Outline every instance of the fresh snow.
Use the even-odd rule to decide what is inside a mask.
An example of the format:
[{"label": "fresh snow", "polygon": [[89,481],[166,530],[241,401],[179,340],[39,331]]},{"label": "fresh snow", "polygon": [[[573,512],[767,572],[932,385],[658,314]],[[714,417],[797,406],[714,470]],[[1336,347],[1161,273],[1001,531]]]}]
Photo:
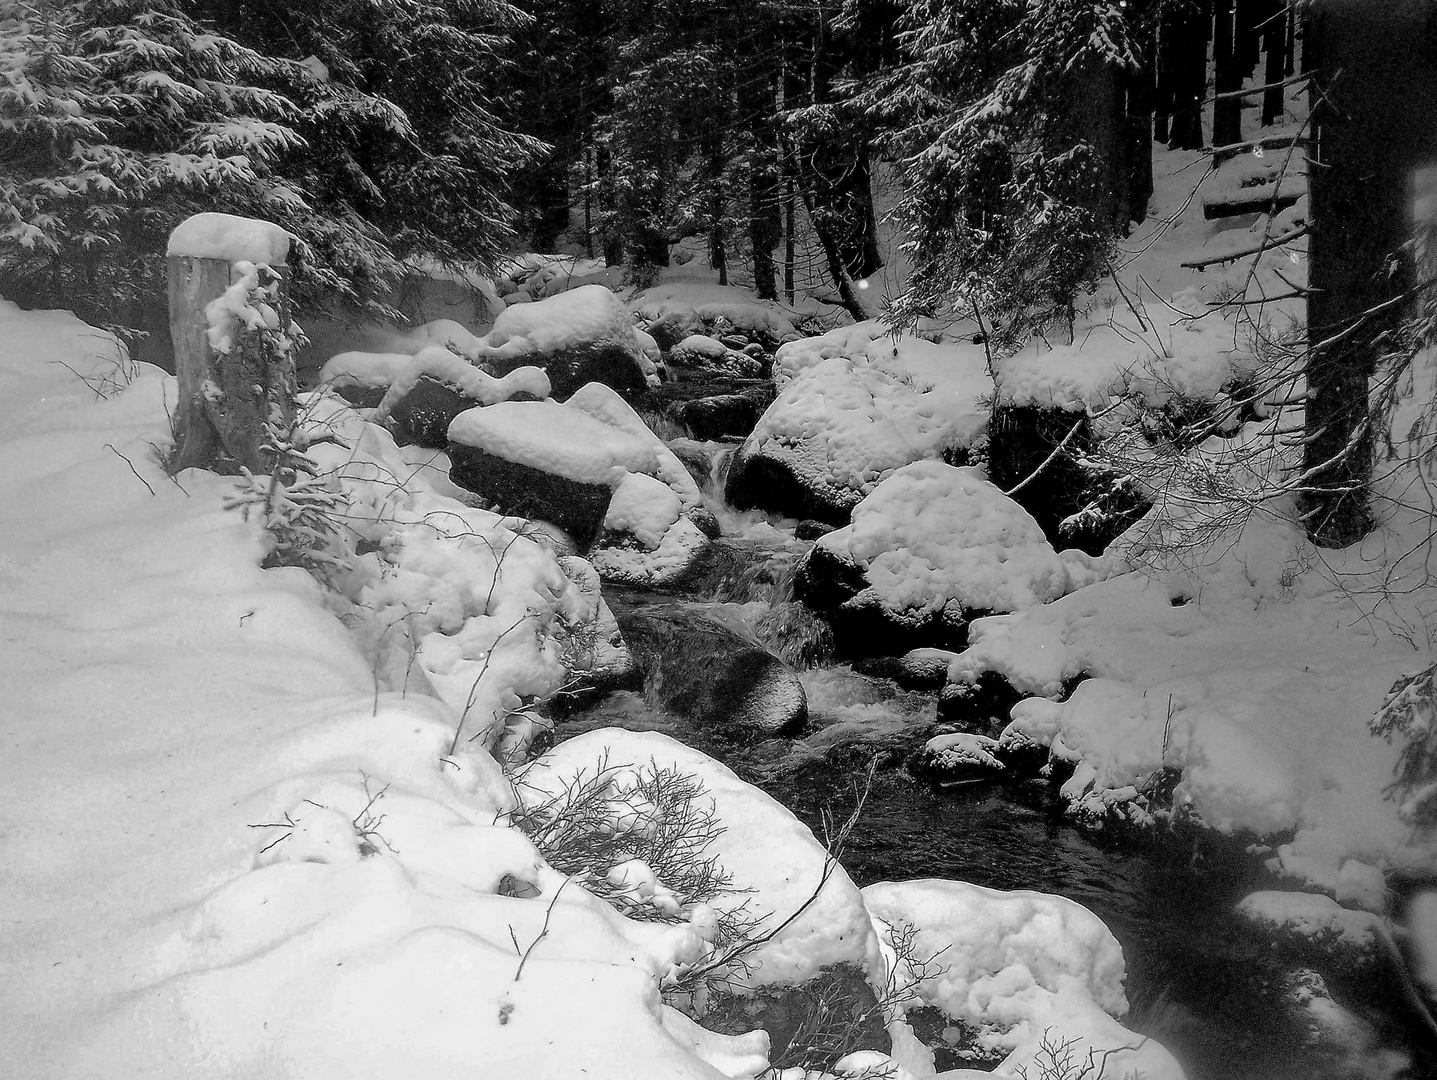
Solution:
[{"label": "fresh snow", "polygon": [[634,333],[633,321],[622,301],[603,285],[591,284],[530,303],[508,307],[498,315],[489,333],[468,357],[477,360],[496,360],[508,363],[532,354],[544,355],[579,346],[615,346],[633,355],[636,364],[643,365],[644,353]]},{"label": "fresh snow", "polygon": [[291,235],[280,226],[266,221],[217,212],[205,212],[190,216],[171,232],[166,253],[171,256],[204,258],[237,262],[244,261],[260,265],[281,266],[287,262]]}]

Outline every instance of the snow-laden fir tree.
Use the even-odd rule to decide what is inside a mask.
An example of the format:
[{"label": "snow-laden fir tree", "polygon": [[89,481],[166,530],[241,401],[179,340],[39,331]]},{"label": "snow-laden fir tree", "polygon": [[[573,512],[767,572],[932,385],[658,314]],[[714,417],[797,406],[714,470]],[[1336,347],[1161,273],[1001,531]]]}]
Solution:
[{"label": "snow-laden fir tree", "polygon": [[1076,298],[1104,273],[1109,239],[1126,224],[1129,212],[1123,193],[1124,110],[1120,74],[1137,66],[1122,4],[1107,0],[912,0],[900,24],[906,63],[876,80],[861,96],[871,115],[892,132],[891,143],[901,156],[905,191],[898,212],[908,232],[914,271],[909,290],[895,302],[891,315],[901,324],[923,316],[978,315],[1000,347],[1019,344],[1033,331],[1071,328]]},{"label": "snow-laden fir tree", "polygon": [[220,207],[289,224],[303,206],[298,193],[273,172],[278,159],[299,147],[293,102],[262,85],[282,75],[276,62],[201,27],[177,3],[162,0],[84,0],[66,5],[46,0],[3,0],[0,17],[0,152],[7,166],[0,178],[0,293],[23,301],[67,306],[106,323],[125,323],[140,303],[163,295],[163,248],[170,229],[192,211]]}]

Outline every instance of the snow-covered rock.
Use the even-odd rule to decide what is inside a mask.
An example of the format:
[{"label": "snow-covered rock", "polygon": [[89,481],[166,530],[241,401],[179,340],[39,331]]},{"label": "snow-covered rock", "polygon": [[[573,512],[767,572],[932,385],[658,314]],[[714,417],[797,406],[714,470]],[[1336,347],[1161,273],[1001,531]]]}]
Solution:
[{"label": "snow-covered rock", "polygon": [[638,394],[657,378],[640,342],[626,307],[610,290],[599,284],[589,284],[530,303],[510,306],[498,316],[489,334],[475,349],[470,357],[503,372],[528,363],[542,368],[548,373],[555,396],[566,397],[591,380],[605,383],[625,394]]},{"label": "snow-covered rock", "polygon": [[554,522],[585,549],[598,540],[590,560],[604,578],[626,584],[662,585],[682,572],[710,540],[699,523],[706,517],[699,490],[688,470],[612,387],[590,382],[563,404],[552,401],[510,402],[469,411],[451,422],[448,434],[454,479],[509,514]]},{"label": "snow-covered rock", "polygon": [[[1152,1080],[1182,1080],[1183,1070],[1156,1041],[1140,1038],[1117,1022],[1129,1011],[1123,988],[1125,967],[1121,946],[1097,915],[1063,897],[1028,891],[1002,892],[958,881],[926,879],[867,886],[862,893],[873,917],[889,927],[914,927],[913,951],[918,960],[937,956],[938,973],[918,984],[905,1007],[931,1004],[953,1020],[978,1030],[978,1045],[1007,1054],[998,1069],[999,1074],[1035,1075],[1044,1040],[1074,1039],[1080,1061],[1091,1047],[1099,1055],[1112,1050],[1104,1075],[1123,1076],[1135,1072]],[[899,958],[898,985],[907,985],[912,979]]]},{"label": "snow-covered rock", "polygon": [[868,652],[900,652],[920,644],[950,646],[963,640],[968,622],[977,615],[1026,609],[1058,598],[1068,590],[1068,571],[1027,512],[971,468],[956,468],[937,461],[920,461],[901,467],[879,483],[853,510],[853,523],[820,537],[795,577],[796,596],[833,617],[841,642]]},{"label": "snow-covered rock", "polygon": [[842,525],[855,505],[886,476],[911,461],[938,457],[944,450],[964,444],[975,432],[968,416],[955,417],[943,397],[914,389],[909,383],[874,367],[839,357],[822,361],[786,385],[735,456],[726,485],[726,499],[738,508],[758,508]]},{"label": "snow-covered rock", "polygon": [[756,378],[762,374],[762,361],[749,353],[731,348],[715,338],[700,334],[691,334],[675,344],[668,353],[667,362],[672,373],[697,378]]},{"label": "snow-covered rock", "polygon": [[1273,945],[1298,963],[1331,971],[1351,972],[1360,969],[1372,970],[1382,956],[1383,939],[1389,933],[1382,918],[1370,912],[1344,908],[1327,895],[1292,891],[1261,890],[1250,894],[1237,904],[1237,912],[1262,929]]},{"label": "snow-covered rock", "polygon": [[696,281],[660,282],[633,299],[631,307],[647,324],[648,331],[662,346],[671,347],[692,334],[709,334],[718,337],[735,331],[770,348],[783,341],[799,337],[787,312],[774,302],[758,300],[746,290]]}]

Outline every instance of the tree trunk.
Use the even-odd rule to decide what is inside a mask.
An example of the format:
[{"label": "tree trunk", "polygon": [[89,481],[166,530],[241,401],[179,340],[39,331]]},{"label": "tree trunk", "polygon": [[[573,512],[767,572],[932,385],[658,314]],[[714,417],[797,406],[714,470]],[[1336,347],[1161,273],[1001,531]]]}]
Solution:
[{"label": "tree trunk", "polygon": [[777,299],[776,266],[773,252],[781,236],[778,138],[776,130],[777,86],[773,77],[755,77],[740,83],[739,105],[751,142],[747,173],[748,191],[748,234],[755,290],[760,299]]},{"label": "tree trunk", "polygon": [[1266,52],[1266,62],[1264,72],[1264,83],[1270,88],[1263,94],[1262,126],[1276,125],[1285,115],[1284,87],[1274,86],[1284,79],[1289,67],[1289,24],[1292,14],[1284,0],[1264,29],[1264,44]]},{"label": "tree trunk", "polygon": [[[206,307],[231,286],[231,264],[223,260],[171,255],[168,260],[168,292],[171,334],[174,347],[178,390],[174,428],[176,444],[170,467],[173,473],[192,466],[224,474],[237,474],[242,467],[256,473],[267,473],[272,465],[263,448],[269,437],[269,423],[277,412],[280,424],[287,425],[294,415],[295,370],[292,355],[279,360],[258,350],[234,347],[230,353],[218,353],[209,343]],[[287,326],[292,317],[282,268],[278,268],[280,326]]]},{"label": "tree trunk", "polygon": [[1202,104],[1205,97],[1207,64],[1207,44],[1211,27],[1211,8],[1206,0],[1165,0],[1160,25],[1159,66],[1165,101],[1172,115],[1168,129],[1169,146],[1173,149],[1197,150],[1203,148]]},{"label": "tree trunk", "polygon": [[[1213,55],[1215,90],[1216,95],[1228,94],[1241,90],[1243,78],[1240,62],[1236,52],[1234,0],[1215,0],[1213,27]],[[1215,147],[1242,142],[1241,110],[1242,98],[1232,97],[1214,101],[1213,112],[1212,143]]]},{"label": "tree trunk", "polygon": [[[1309,255],[1307,394],[1304,469],[1313,474],[1303,497],[1303,518],[1311,540],[1324,547],[1344,547],[1361,538],[1373,524],[1368,499],[1374,441],[1368,402],[1370,378],[1403,312],[1395,300],[1410,283],[1410,253],[1400,249],[1412,232],[1410,175],[1420,152],[1432,153],[1432,139],[1424,121],[1431,108],[1431,72],[1424,69],[1420,51],[1424,18],[1431,15],[1430,3],[1396,0],[1391,4],[1358,5],[1345,0],[1321,0],[1308,10],[1303,34],[1306,65],[1315,72],[1311,91],[1316,145],[1308,169],[1312,226]],[[1429,89],[1424,101],[1417,93],[1425,84]]]},{"label": "tree trunk", "polygon": [[1125,97],[1124,136],[1126,144],[1128,207],[1129,220],[1141,221],[1146,217],[1147,207],[1153,193],[1152,148],[1156,94],[1157,32],[1156,4],[1149,0],[1137,5],[1133,17],[1135,44],[1139,55],[1140,69],[1125,76]]}]

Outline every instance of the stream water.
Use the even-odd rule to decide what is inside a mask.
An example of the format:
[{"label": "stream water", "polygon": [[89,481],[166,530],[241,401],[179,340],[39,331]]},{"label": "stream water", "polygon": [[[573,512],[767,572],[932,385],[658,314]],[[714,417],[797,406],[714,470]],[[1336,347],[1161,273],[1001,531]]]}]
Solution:
[{"label": "stream water", "polygon": [[786,805],[818,832],[826,809],[843,818],[853,806],[856,785],[875,756],[879,762],[864,808],[841,862],[858,884],[925,877],[958,879],[1001,889],[1034,889],[1068,896],[1100,915],[1123,945],[1131,1010],[1124,1024],[1167,1045],[1194,1080],[1341,1080],[1390,1077],[1437,1078],[1437,1043],[1411,1010],[1397,964],[1358,979],[1337,969],[1319,972],[1329,991],[1352,1016],[1342,1037],[1315,1035],[1310,1012],[1295,1003],[1294,966],[1232,911],[1238,900],[1255,889],[1279,887],[1238,841],[1198,831],[1116,835],[1081,828],[1066,816],[1052,784],[1040,778],[971,783],[946,789],[908,774],[903,760],[929,736],[936,718],[936,694],[910,691],[824,660],[823,626],[794,605],[785,590],[798,545],[788,531],[714,503],[726,533],[705,569],[677,595],[607,593],[620,621],[650,618],[681,629],[685,619],[717,621],[764,645],[797,667],[822,661],[799,674],[809,703],[809,722],[799,738],[756,738],[688,719],[664,707],[657,692],[618,692],[559,723],[558,739],[603,726],[662,731],[719,759]]}]

